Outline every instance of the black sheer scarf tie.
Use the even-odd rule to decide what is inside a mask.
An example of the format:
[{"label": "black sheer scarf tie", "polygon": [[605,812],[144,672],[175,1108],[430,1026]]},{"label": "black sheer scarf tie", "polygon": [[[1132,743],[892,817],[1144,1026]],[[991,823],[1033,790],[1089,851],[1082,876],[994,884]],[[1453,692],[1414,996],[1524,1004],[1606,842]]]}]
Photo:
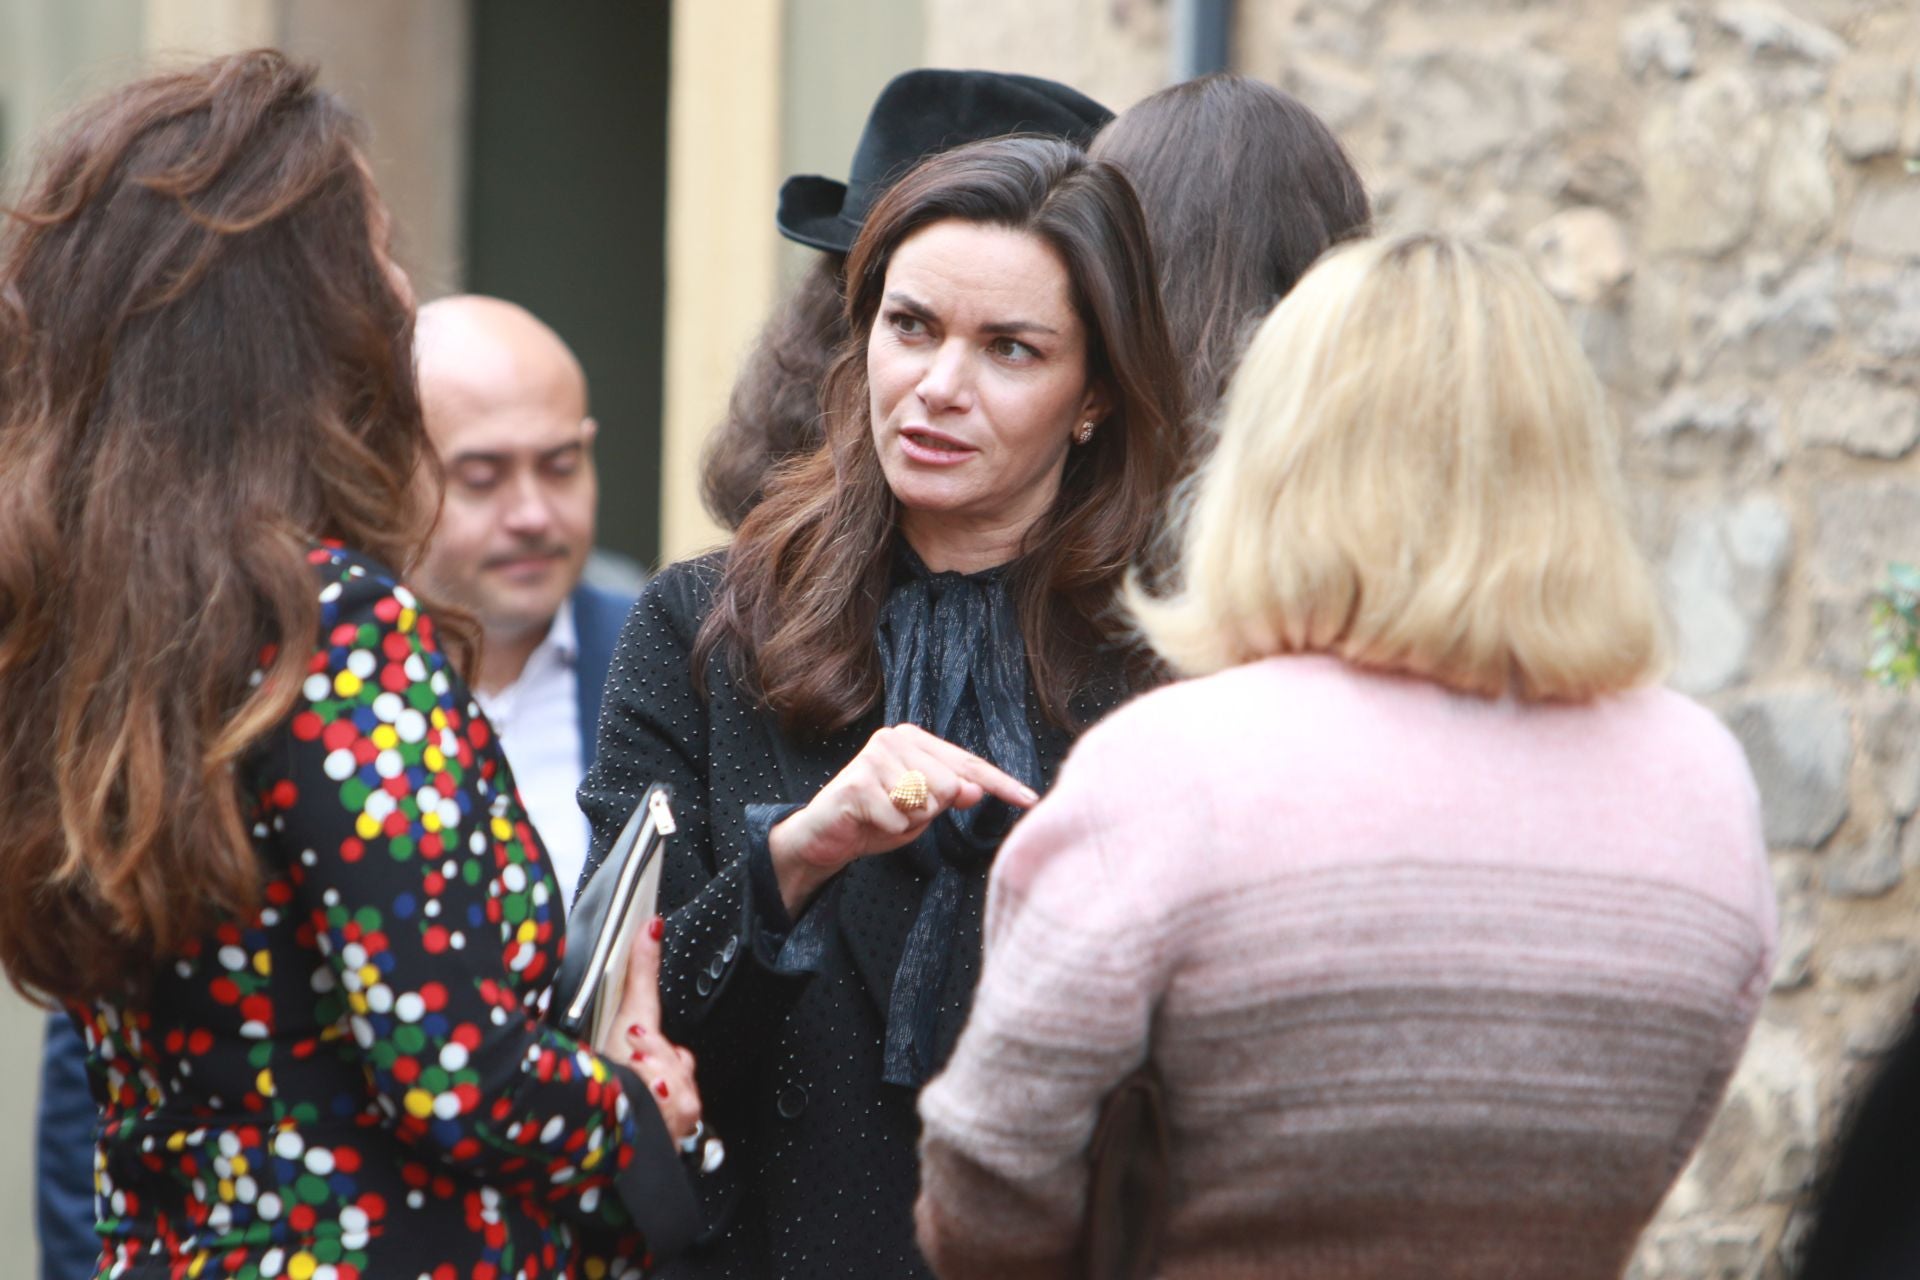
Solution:
[{"label": "black sheer scarf tie", "polygon": [[[1023,637],[1003,567],[969,575],[930,572],[911,550],[903,548],[904,576],[897,580],[882,610],[876,638],[885,682],[886,723],[911,723],[986,760],[1036,790],[1041,781],[1035,742],[1027,717],[1028,673]],[[938,1071],[957,1038],[970,1004],[970,991],[948,998],[958,934],[969,919],[977,926],[986,870],[1019,811],[990,795],[972,809],[943,811],[917,839],[893,856],[908,857],[928,880],[893,979],[885,1036],[883,1080],[916,1088]]]}]

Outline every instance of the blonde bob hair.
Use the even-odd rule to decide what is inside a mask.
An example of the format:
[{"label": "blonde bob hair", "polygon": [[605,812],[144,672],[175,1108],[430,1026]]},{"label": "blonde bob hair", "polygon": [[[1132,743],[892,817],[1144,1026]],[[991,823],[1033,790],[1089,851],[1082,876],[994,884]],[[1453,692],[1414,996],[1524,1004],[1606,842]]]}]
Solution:
[{"label": "blonde bob hair", "polygon": [[1155,599],[1135,578],[1125,598],[1146,641],[1179,673],[1198,676],[1274,654],[1325,653],[1366,668],[1422,677],[1459,691],[1533,701],[1580,701],[1656,679],[1665,659],[1661,613],[1647,567],[1626,526],[1610,423],[1600,387],[1557,307],[1516,253],[1438,233],[1352,243],[1324,258],[1261,324],[1222,402],[1216,449],[1189,489],[1176,528],[1179,563],[1170,595]]}]

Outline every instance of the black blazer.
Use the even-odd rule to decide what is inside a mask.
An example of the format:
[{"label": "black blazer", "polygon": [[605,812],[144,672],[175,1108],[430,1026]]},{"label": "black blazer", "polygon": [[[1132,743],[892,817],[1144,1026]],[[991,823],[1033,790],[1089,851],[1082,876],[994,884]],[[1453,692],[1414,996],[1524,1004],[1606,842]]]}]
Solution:
[{"label": "black blazer", "polygon": [[[691,648],[718,582],[722,559],[716,555],[672,566],[648,584],[626,625],[609,676],[594,765],[579,793],[593,828],[589,875],[652,780],[670,784],[680,831],[662,875],[661,902],[667,921],[661,981],[665,1032],[695,1053],[707,1122],[728,1144],[725,1168],[702,1181],[708,1223],[706,1241],[660,1271],[668,1277],[917,1277],[930,1275],[913,1242],[912,1208],[918,1188],[916,1091],[882,1083],[882,1037],[891,981],[925,883],[906,858],[886,854],[850,864],[807,908],[832,912],[822,952],[805,973],[781,956],[787,926],[765,847],[767,829],[793,805],[809,800],[880,728],[880,714],[825,739],[802,742],[786,735],[734,680],[719,655],[709,661],[705,702],[691,685]],[[1069,734],[1044,722],[1029,699],[1043,781],[1050,784],[1071,742]],[[1084,724],[1118,704],[1123,685],[1118,661],[1074,709]],[[969,998],[980,949],[977,926],[954,941],[959,1000]]]}]

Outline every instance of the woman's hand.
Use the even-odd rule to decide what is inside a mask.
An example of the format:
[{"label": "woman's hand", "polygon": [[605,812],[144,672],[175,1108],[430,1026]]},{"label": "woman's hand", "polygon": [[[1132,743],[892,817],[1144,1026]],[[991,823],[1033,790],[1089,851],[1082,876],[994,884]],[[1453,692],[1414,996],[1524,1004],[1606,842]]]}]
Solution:
[{"label": "woman's hand", "polygon": [[[970,808],[990,794],[1023,809],[1038,801],[1038,793],[990,763],[909,723],[878,729],[860,753],[804,807],[778,823],[770,832],[770,850],[786,910],[794,916],[826,881],[852,860],[902,847],[916,838],[937,815],[950,808]],[[903,811],[892,803],[890,793],[909,771],[917,771],[927,779],[927,803],[914,811]]]},{"label": "woman's hand", "polygon": [[675,1143],[683,1143],[697,1131],[703,1110],[695,1079],[695,1059],[691,1052],[670,1042],[660,1031],[659,972],[664,921],[656,915],[635,937],[630,953],[625,991],[616,1019],[615,1044],[598,1046],[605,1055],[626,1062],[645,1082]]}]

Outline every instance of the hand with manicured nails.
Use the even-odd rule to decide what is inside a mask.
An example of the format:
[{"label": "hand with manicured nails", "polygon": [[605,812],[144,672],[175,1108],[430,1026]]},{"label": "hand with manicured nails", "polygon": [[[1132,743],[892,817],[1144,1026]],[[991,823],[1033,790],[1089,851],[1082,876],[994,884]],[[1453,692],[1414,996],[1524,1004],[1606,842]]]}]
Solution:
[{"label": "hand with manicured nails", "polygon": [[[859,858],[898,849],[914,840],[940,813],[952,808],[970,808],[990,794],[1012,805],[1027,809],[1040,798],[1033,790],[990,763],[909,723],[878,729],[859,754],[804,807],[773,826],[768,843],[788,914],[795,915],[821,886],[844,866]],[[928,795],[925,806],[904,812],[891,801],[890,792],[912,770],[926,778]]]},{"label": "hand with manicured nails", "polygon": [[670,1042],[661,1032],[659,973],[664,921],[656,915],[636,936],[630,954],[625,991],[616,1021],[616,1044],[600,1047],[607,1056],[626,1062],[645,1082],[675,1143],[683,1142],[695,1133],[703,1112],[695,1078],[695,1059],[691,1052]]}]

